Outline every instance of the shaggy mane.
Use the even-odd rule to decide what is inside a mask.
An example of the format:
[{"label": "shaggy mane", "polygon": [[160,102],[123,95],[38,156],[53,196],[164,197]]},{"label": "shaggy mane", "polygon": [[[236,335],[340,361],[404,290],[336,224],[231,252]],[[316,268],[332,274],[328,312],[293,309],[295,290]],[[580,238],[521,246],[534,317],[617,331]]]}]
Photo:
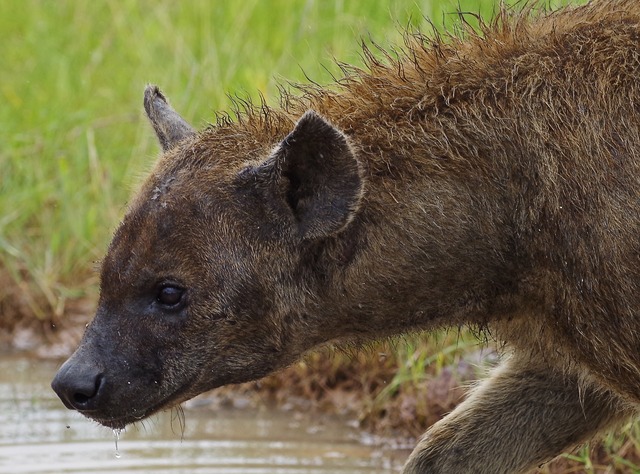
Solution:
[{"label": "shaggy mane", "polygon": [[[316,110],[346,131],[354,130],[363,117],[371,116],[373,108],[377,116],[410,116],[428,110],[435,111],[459,97],[485,87],[489,83],[505,78],[496,78],[496,64],[523,53],[534,45],[547,50],[551,39],[580,24],[602,19],[603,15],[614,18],[618,12],[632,10],[637,6],[634,0],[612,0],[591,3],[577,7],[571,5],[550,13],[540,1],[527,2],[514,7],[501,4],[493,18],[486,20],[474,14],[458,11],[459,25],[452,31],[439,32],[433,24],[429,36],[419,31],[405,32],[403,45],[398,49],[388,49],[372,42],[370,47],[363,41],[361,47],[365,66],[359,67],[336,61],[343,75],[325,87],[317,83],[299,84],[290,83],[288,87],[280,86],[280,108],[270,107],[261,95],[257,105],[248,98],[232,97],[233,115],[223,112],[218,113],[216,123],[209,130],[236,125],[269,135],[281,135],[283,126],[285,131],[308,109]],[[477,20],[479,26],[474,26],[466,19],[470,16]]]}]

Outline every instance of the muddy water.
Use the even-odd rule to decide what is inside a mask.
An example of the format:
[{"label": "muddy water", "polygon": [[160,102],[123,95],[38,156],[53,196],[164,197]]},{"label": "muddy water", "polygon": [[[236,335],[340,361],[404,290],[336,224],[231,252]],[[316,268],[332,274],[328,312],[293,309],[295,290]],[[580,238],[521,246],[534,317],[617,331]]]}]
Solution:
[{"label": "muddy water", "polygon": [[0,356],[0,473],[135,473],[174,474],[180,473],[241,474],[343,474],[372,474],[397,472],[407,452],[392,449],[384,443],[365,435],[344,422],[317,415],[311,416],[264,409],[185,409],[185,431],[171,413],[162,414],[140,426],[128,428],[121,436],[118,445],[119,457],[116,457],[115,440],[112,432],[64,408],[49,388],[49,383],[59,363]]}]

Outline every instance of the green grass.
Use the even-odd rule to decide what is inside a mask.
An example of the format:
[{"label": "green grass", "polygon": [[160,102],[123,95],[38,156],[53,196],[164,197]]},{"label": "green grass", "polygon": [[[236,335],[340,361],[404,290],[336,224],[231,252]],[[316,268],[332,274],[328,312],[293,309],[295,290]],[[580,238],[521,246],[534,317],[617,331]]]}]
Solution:
[{"label": "green grass", "polygon": [[[229,110],[232,96],[265,97],[270,104],[277,105],[277,84],[287,80],[305,82],[305,75],[320,83],[331,83],[331,74],[340,74],[332,59],[361,65],[359,41],[371,39],[384,46],[401,44],[401,28],[407,26],[431,30],[425,16],[438,25],[455,25],[457,8],[489,17],[496,6],[493,0],[397,0],[392,2],[304,0],[189,1],[85,0],[49,1],[35,0],[5,0],[0,3],[0,206],[0,326],[11,326],[18,318],[63,321],[70,303],[80,298],[96,298],[96,267],[135,187],[158,154],[158,146],[142,112],[142,91],[146,83],[158,83],[169,96],[174,106],[197,127],[213,120],[215,110]],[[369,410],[375,415],[393,400],[413,395],[430,380],[456,364],[467,346],[474,347],[469,338],[453,338],[434,346],[415,342],[397,346],[392,361],[381,364],[390,375],[388,381],[379,375],[362,376],[361,387],[375,389]],[[637,472],[639,428],[631,424],[621,436],[610,436],[597,449],[585,448],[563,459],[574,472],[598,472],[602,458],[610,472]],[[337,361],[327,369],[339,371]]]}]

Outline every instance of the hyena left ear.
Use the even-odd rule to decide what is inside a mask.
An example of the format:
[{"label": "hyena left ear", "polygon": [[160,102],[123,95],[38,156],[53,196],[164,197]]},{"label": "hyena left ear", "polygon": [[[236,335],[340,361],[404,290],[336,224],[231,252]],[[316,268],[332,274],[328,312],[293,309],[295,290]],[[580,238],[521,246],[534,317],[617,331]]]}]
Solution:
[{"label": "hyena left ear", "polygon": [[144,94],[144,107],[147,115],[155,131],[162,148],[164,152],[168,151],[181,141],[186,138],[195,134],[195,130],[169,105],[167,100],[157,86],[153,85],[147,85]]},{"label": "hyena left ear", "polygon": [[363,180],[361,167],[345,135],[322,117],[313,111],[308,111],[300,118],[292,132],[277,146],[271,157],[255,170],[262,177],[258,180],[272,189],[271,197],[280,201],[288,214],[292,216],[300,236],[306,239],[320,238],[338,233],[348,225],[359,207],[363,192]]}]

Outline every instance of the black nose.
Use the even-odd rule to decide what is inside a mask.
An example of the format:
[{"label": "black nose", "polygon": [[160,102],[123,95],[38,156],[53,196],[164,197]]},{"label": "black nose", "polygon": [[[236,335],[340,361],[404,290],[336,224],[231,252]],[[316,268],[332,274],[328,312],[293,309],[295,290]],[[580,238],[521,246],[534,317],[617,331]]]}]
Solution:
[{"label": "black nose", "polygon": [[67,408],[82,411],[89,411],[96,408],[99,400],[100,389],[103,384],[104,378],[102,373],[98,368],[91,364],[80,362],[75,362],[72,358],[65,363],[60,369],[54,378],[51,385],[53,389]]}]

